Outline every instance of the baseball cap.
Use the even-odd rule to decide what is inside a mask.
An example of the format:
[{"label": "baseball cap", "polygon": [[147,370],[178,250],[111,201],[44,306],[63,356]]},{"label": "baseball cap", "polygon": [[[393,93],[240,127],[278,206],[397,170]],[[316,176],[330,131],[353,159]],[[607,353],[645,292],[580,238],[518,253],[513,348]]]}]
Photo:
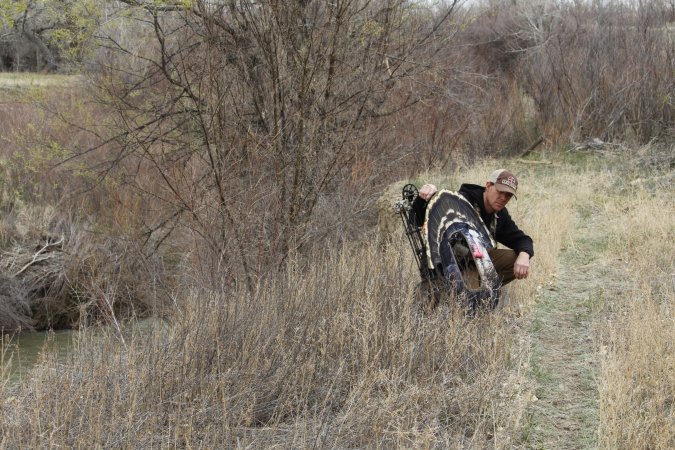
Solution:
[{"label": "baseball cap", "polygon": [[515,194],[517,190],[518,182],[517,178],[509,171],[505,169],[498,169],[491,173],[487,181],[494,183],[497,189],[502,192],[507,192],[513,194],[517,198]]}]

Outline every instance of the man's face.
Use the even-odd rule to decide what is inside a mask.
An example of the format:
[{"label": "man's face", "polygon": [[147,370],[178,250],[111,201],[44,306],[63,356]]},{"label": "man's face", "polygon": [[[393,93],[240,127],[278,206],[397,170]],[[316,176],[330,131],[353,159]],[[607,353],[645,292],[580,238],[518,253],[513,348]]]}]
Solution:
[{"label": "man's face", "polygon": [[502,192],[498,190],[494,183],[487,182],[486,187],[484,198],[485,206],[488,213],[497,212],[501,211],[511,199],[513,194],[506,192]]}]

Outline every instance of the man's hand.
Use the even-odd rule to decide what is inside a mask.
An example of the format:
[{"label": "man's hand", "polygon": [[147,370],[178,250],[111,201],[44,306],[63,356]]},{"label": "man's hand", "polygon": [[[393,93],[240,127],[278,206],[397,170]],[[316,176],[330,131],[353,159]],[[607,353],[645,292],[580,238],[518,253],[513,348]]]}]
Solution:
[{"label": "man's hand", "polygon": [[421,187],[419,191],[419,195],[423,200],[428,201],[437,191],[437,189],[435,185],[431,184],[426,184]]},{"label": "man's hand", "polygon": [[515,262],[514,267],[514,274],[516,279],[523,279],[528,277],[529,271],[529,263],[530,257],[528,253],[521,251],[518,256]]}]

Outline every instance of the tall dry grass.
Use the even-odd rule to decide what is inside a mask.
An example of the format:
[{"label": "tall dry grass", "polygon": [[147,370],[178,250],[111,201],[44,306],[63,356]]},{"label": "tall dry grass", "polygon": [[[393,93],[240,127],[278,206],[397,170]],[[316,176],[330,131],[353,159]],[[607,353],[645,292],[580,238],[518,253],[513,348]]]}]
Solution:
[{"label": "tall dry grass", "polygon": [[[598,417],[599,429],[588,431],[602,448],[672,448],[674,438],[673,377],[675,365],[672,348],[673,332],[674,266],[672,236],[674,230],[672,192],[672,147],[651,145],[637,148],[610,146],[599,152],[561,154],[539,164],[512,161],[505,164],[517,172],[521,180],[518,199],[509,204],[509,210],[516,220],[535,240],[536,257],[532,262],[532,273],[527,283],[514,283],[508,287],[508,301],[501,313],[529,320],[539,307],[539,300],[548,288],[561,292],[564,301],[566,288],[587,292],[590,313],[596,335],[594,348],[597,353],[586,357],[601,362],[597,385],[599,411],[588,413]],[[504,162],[484,161],[466,170],[460,170],[449,175],[428,175],[425,180],[439,185],[458,187],[461,180],[482,184],[486,173]],[[565,258],[564,264],[580,264],[599,276],[592,286],[567,286],[559,284],[557,274],[561,263],[561,250],[572,256]],[[513,340],[517,348],[529,350],[529,336],[522,335]],[[562,364],[578,364],[573,355],[557,355]],[[539,405],[538,411],[557,411],[552,405]],[[582,429],[595,424],[590,420],[576,425]],[[550,334],[556,330],[544,330],[539,333]],[[544,371],[556,370],[545,366]]]},{"label": "tall dry grass", "polygon": [[[522,175],[522,198],[511,209],[518,222],[540,242],[547,233],[553,243],[536,249],[541,271],[534,265],[532,279],[508,293],[508,301],[498,313],[483,315],[471,320],[445,303],[430,314],[413,301],[417,277],[411,253],[402,237],[384,250],[378,245],[361,244],[327,248],[311,257],[295,257],[281,276],[268,280],[252,297],[243,289],[225,292],[194,287],[175,298],[177,310],[168,323],[142,325],[123,333],[85,332],[67,363],[46,360],[19,386],[5,386],[8,419],[3,426],[4,446],[201,446],[306,447],[509,448],[518,444],[526,420],[524,413],[534,396],[524,378],[529,356],[518,317],[526,314],[536,303],[537,286],[550,282],[559,245],[566,235],[560,219],[543,206],[553,197],[556,185],[538,188],[542,175],[534,171]],[[500,162],[490,161],[437,179],[451,187],[460,181],[479,183]]]},{"label": "tall dry grass", "polygon": [[599,384],[601,421],[599,435],[601,448],[631,449],[635,448],[666,449],[675,446],[675,319],[674,309],[675,295],[675,245],[671,237],[675,234],[675,205],[672,200],[673,185],[672,148],[665,150],[669,153],[655,152],[646,147],[636,152],[641,156],[624,172],[615,172],[605,185],[607,200],[601,208],[602,215],[610,219],[602,227],[607,239],[606,249],[600,253],[608,266],[608,272],[620,275],[625,281],[618,286],[608,285],[602,297],[605,310],[598,326],[602,332],[602,377]]},{"label": "tall dry grass", "polygon": [[[488,161],[448,174],[429,174],[430,181],[456,189],[459,182],[480,182],[493,167],[506,165],[514,169],[521,179],[520,196],[508,208],[520,226],[534,237],[537,251],[529,280],[510,285],[505,304],[496,312],[469,319],[445,303],[430,314],[413,301],[417,275],[407,242],[401,238],[387,248],[363,242],[327,248],[314,254],[294,256],[278,277],[271,277],[251,295],[246,289],[212,290],[193,284],[172,296],[176,311],[167,322],[144,322],[116,331],[82,331],[75,349],[66,362],[46,357],[21,383],[3,386],[2,448],[59,446],[76,447],[296,447],[510,448],[527,445],[527,428],[535,389],[528,377],[531,356],[526,325],[546,288],[556,282],[560,249],[584,246],[606,270],[606,309],[597,309],[598,351],[604,363],[599,383],[600,413],[599,442],[603,448],[666,448],[672,440],[672,288],[667,275],[672,272],[672,247],[655,245],[673,231],[671,219],[645,222],[644,218],[664,210],[666,191],[662,189],[664,161],[626,173],[625,165],[606,158],[581,158],[578,162],[559,157],[550,164],[529,164],[513,161]],[[572,230],[584,223],[592,235],[574,236]],[[626,257],[635,271],[625,275]]]},{"label": "tall dry grass", "polygon": [[20,386],[3,387],[5,419],[2,424],[3,447],[134,447],[167,446],[319,448],[350,447],[507,447],[519,424],[523,398],[517,378],[507,372],[520,364],[520,356],[510,354],[512,326],[497,314],[469,320],[446,305],[428,316],[412,300],[416,277],[407,247],[397,246],[382,253],[377,246],[364,246],[330,249],[307,260],[303,267],[293,265],[280,277],[260,287],[253,297],[240,290],[228,293],[194,289],[179,305],[171,321],[165,324],[144,324],[129,331],[123,341],[105,332],[83,333],[69,361],[61,364],[46,359]]}]

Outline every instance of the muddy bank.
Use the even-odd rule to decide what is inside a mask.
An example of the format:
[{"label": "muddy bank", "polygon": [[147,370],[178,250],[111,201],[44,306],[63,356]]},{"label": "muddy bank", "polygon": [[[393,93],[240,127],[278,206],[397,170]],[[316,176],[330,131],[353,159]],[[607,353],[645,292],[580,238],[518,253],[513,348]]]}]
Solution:
[{"label": "muddy bank", "polygon": [[20,330],[28,330],[33,328],[33,323],[30,305],[27,299],[27,295],[20,282],[10,276],[0,274],[0,329],[6,332],[14,332]]},{"label": "muddy bank", "polygon": [[158,299],[164,289],[160,281],[163,277],[152,277],[153,281],[148,281],[148,270],[157,267],[157,262],[133,250],[132,244],[120,238],[106,237],[92,238],[86,233],[75,233],[68,236],[42,236],[31,243],[15,244],[11,249],[0,251],[0,327],[4,333],[13,333],[21,331],[76,328],[82,325],[103,324],[116,320],[132,317],[146,317],[150,315],[161,313],[161,303]]}]

